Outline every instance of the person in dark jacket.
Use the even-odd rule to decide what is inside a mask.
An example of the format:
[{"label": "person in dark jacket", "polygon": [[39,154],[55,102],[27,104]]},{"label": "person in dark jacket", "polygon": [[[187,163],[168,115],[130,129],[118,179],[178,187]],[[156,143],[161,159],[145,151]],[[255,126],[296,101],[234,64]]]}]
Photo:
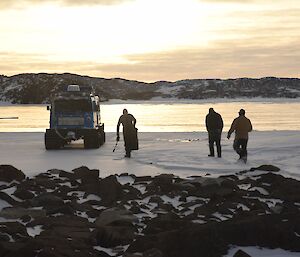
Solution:
[{"label": "person in dark jacket", "polygon": [[247,160],[247,153],[248,133],[252,130],[252,126],[251,121],[247,118],[245,116],[245,111],[244,109],[240,109],[239,113],[239,117],[235,118],[232,123],[230,130],[229,129],[227,137],[229,140],[231,135],[235,130],[235,137],[233,145],[234,150],[239,154],[239,159],[243,160],[246,164]]},{"label": "person in dark jacket", "polygon": [[223,126],[223,120],[220,114],[216,112],[215,112],[213,108],[210,108],[208,113],[206,117],[206,128],[208,132],[210,154],[207,156],[211,157],[215,157],[214,150],[214,143],[216,143],[217,153],[219,158],[221,158],[221,137]]},{"label": "person in dark jacket", "polygon": [[121,140],[120,139],[119,132],[119,128],[122,123],[123,127],[123,136],[125,149],[126,153],[125,157],[130,158],[131,156],[131,151],[134,150],[138,150],[138,149],[137,128],[135,127],[136,123],[136,120],[133,115],[128,113],[127,109],[123,109],[123,115],[120,116],[117,126],[117,141]]}]

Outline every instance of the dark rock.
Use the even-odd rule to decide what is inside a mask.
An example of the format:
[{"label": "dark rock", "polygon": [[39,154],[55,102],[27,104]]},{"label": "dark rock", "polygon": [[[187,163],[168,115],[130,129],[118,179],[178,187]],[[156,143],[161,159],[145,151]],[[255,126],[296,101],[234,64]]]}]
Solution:
[{"label": "dark rock", "polygon": [[277,167],[272,165],[262,165],[258,167],[254,167],[249,170],[252,171],[258,170],[262,171],[265,171],[276,172],[280,171],[280,168]]},{"label": "dark rock", "polygon": [[121,200],[125,192],[123,192],[122,188],[123,188],[116,178],[116,177],[111,175],[111,176],[105,178],[100,180],[94,181],[90,181],[87,183],[82,183],[78,189],[78,190],[83,191],[88,195],[89,194],[94,194],[100,197],[101,199],[101,204],[105,206],[114,206],[118,200]]},{"label": "dark rock", "polygon": [[74,180],[81,179],[82,183],[86,183],[95,181],[99,180],[99,170],[95,169],[90,170],[90,169],[85,166],[83,166],[72,170],[74,173],[74,177],[72,178],[76,179]]},{"label": "dark rock", "polygon": [[[9,242],[10,241],[10,237],[6,234],[1,234],[3,233],[0,229],[0,242],[7,241],[5,242]],[[0,254],[1,252],[1,246],[0,248]],[[5,255],[0,255],[0,256],[4,256]]]},{"label": "dark rock", "polygon": [[46,207],[53,206],[60,206],[64,205],[64,201],[61,198],[54,195],[50,193],[46,193],[39,195],[30,200],[33,206],[42,206]]},{"label": "dark rock", "polygon": [[74,179],[74,173],[69,172],[61,170],[59,170],[59,177],[71,179]]},{"label": "dark rock", "polygon": [[18,185],[17,186],[17,191],[19,190],[23,190],[33,192],[33,193],[40,194],[46,192],[46,189],[41,187],[41,186],[36,183],[34,178],[32,179],[27,179],[23,181]]},{"label": "dark rock", "polygon": [[153,248],[151,249],[150,249],[146,251],[143,253],[143,257],[163,257],[163,253],[158,249],[157,248]]},{"label": "dark rock", "polygon": [[19,181],[21,181],[25,179],[25,175],[22,171],[17,169],[14,167],[10,165],[0,165],[0,181],[11,182],[14,180]]},{"label": "dark rock", "polygon": [[152,219],[148,222],[147,223],[147,227],[142,231],[146,234],[155,234],[166,231],[180,230],[180,229],[188,226],[191,225],[191,222],[180,218],[179,216],[175,214],[170,212],[170,213],[160,215],[157,217]]},{"label": "dark rock", "polygon": [[269,174],[262,174],[258,180],[257,179],[257,183],[266,183],[270,184],[270,185],[267,190],[269,193],[270,197],[282,199],[282,200],[292,202],[300,202],[300,181],[294,179],[288,178],[283,177],[283,176],[271,173],[267,173]]},{"label": "dark rock", "polygon": [[43,177],[44,176],[39,176],[34,179],[35,184],[43,188],[48,189],[54,190],[57,186],[57,183],[53,180],[47,176]]},{"label": "dark rock", "polygon": [[124,245],[128,244],[132,242],[135,236],[136,229],[132,223],[138,221],[136,217],[132,215],[132,213],[124,209],[112,208],[106,210],[102,212],[95,222],[95,226],[97,227],[97,232],[96,234],[97,242],[100,246],[107,247],[112,247],[120,245]]},{"label": "dark rock", "polygon": [[102,212],[95,222],[95,225],[98,227],[104,226],[117,222],[121,222],[128,223],[137,222],[137,218],[129,211],[125,209],[115,208],[109,208],[111,209],[107,209]]},{"label": "dark rock", "polygon": [[32,199],[34,196],[34,194],[30,191],[18,187],[16,191],[15,191],[13,195],[20,199],[25,200]]},{"label": "dark rock", "polygon": [[152,181],[152,177],[150,176],[137,176],[139,177],[135,177],[134,183],[147,182]]},{"label": "dark rock", "polygon": [[162,174],[153,178],[152,182],[146,186],[146,190],[150,193],[155,193],[153,192],[162,193],[169,193],[174,190],[178,190],[178,187],[175,186],[175,178],[173,174]]},{"label": "dark rock", "polygon": [[178,187],[178,191],[186,191],[191,194],[197,190],[195,186],[196,185],[194,185],[188,181],[179,181],[181,182],[177,182],[176,181],[175,186]]},{"label": "dark rock", "polygon": [[48,206],[46,207],[47,213],[47,215],[59,214],[68,215],[72,215],[76,212],[75,211],[71,206],[71,205],[64,204],[63,206],[57,206],[59,207],[53,206]]},{"label": "dark rock", "polygon": [[21,219],[23,223],[27,223],[31,221],[32,220],[31,216],[27,214],[27,215],[22,216],[20,219]]},{"label": "dark rock", "polygon": [[10,196],[4,192],[0,192],[0,199],[4,200],[5,201],[11,205],[13,206],[18,204],[18,202]]},{"label": "dark rock", "polygon": [[101,197],[102,203],[102,204],[107,206],[118,200],[120,200],[122,195],[122,186],[117,180],[115,176],[110,176],[101,180],[99,184],[99,196]]},{"label": "dark rock", "polygon": [[28,238],[29,236],[28,234],[25,226],[18,222],[3,222],[1,223],[0,224],[0,234],[6,234],[10,235],[13,239],[14,240],[18,240],[23,239],[21,240]]},{"label": "dark rock", "polygon": [[42,217],[46,216],[46,210],[30,209],[19,207],[9,207],[7,208],[6,208],[1,211],[0,212],[0,217],[3,217],[9,219],[18,219],[28,215],[32,217],[33,218]]},{"label": "dark rock", "polygon": [[[164,257],[197,257],[201,256],[220,257],[226,254],[229,245],[254,246],[273,248],[279,247],[287,250],[300,251],[299,235],[300,231],[300,182],[274,173],[263,173],[258,176],[225,176],[218,178],[196,176],[188,179],[177,178],[171,174],[164,174],[154,177],[133,177],[136,183],[121,185],[115,175],[100,180],[98,172],[82,167],[71,173],[57,170],[58,177],[52,172],[41,174],[31,179],[24,180],[14,185],[17,189],[13,195],[24,201],[16,201],[4,192],[0,192],[0,198],[13,206],[1,210],[0,216],[10,219],[21,219],[27,228],[42,226],[42,232],[34,237],[28,236],[26,228],[22,224],[5,227],[0,223],[0,256],[7,257],[31,256],[42,257],[70,257],[109,256],[105,253],[94,246],[115,247],[119,256]],[[143,194],[135,186],[142,185],[148,190]],[[265,195],[254,187],[266,189],[270,195]],[[122,246],[130,244],[125,254]],[[8,185],[3,185],[0,190],[6,190]],[[91,193],[101,198],[89,197]],[[42,206],[42,209],[32,209],[36,206]],[[139,219],[133,213],[141,215]],[[12,236],[15,242],[10,242]]]},{"label": "dark rock", "polygon": [[234,257],[252,257],[250,255],[243,251],[239,249],[233,256]]},{"label": "dark rock", "polygon": [[91,218],[97,218],[101,213],[101,211],[100,210],[92,209],[94,210],[90,210],[85,213]]},{"label": "dark rock", "polygon": [[141,194],[140,190],[137,189],[133,187],[126,184],[127,185],[123,185],[122,189],[124,193],[123,192],[122,199],[124,201],[128,201],[138,199],[141,195]]}]

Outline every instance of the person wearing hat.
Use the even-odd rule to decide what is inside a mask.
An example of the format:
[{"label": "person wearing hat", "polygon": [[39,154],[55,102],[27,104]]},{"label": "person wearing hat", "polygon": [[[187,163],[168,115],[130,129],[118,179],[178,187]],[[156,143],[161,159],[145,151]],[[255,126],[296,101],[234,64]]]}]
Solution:
[{"label": "person wearing hat", "polygon": [[135,126],[136,125],[136,121],[135,117],[131,114],[128,113],[127,109],[123,109],[123,115],[120,116],[117,126],[117,136],[116,140],[119,141],[120,139],[119,132],[119,128],[122,123],[123,127],[123,137],[124,141],[125,151],[126,152],[125,157],[130,158],[131,156],[131,151],[134,150],[138,150],[138,146],[137,129]]},{"label": "person wearing hat", "polygon": [[211,157],[215,157],[214,150],[214,143],[216,143],[217,153],[219,158],[221,158],[221,137],[223,126],[223,121],[221,116],[219,113],[215,112],[213,108],[210,108],[205,120],[206,124],[206,128],[208,132],[210,154],[207,156]]},{"label": "person wearing hat", "polygon": [[239,117],[235,118],[232,123],[229,131],[227,137],[229,140],[231,135],[234,131],[235,133],[235,137],[233,145],[234,150],[239,154],[240,159],[242,159],[246,164],[247,160],[247,153],[248,133],[252,130],[252,126],[251,121],[247,118],[245,116],[245,111],[244,109],[240,109],[239,113]]}]

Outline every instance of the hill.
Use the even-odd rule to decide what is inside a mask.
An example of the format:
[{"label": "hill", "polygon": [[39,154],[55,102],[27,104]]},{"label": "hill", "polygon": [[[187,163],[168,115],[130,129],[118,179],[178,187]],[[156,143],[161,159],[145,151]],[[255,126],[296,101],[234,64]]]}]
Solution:
[{"label": "hill", "polygon": [[290,98],[295,98],[300,97],[300,79],[296,78],[284,78],[268,77],[256,79],[248,78],[226,79],[190,79],[173,82],[163,81],[159,81],[152,83],[148,83],[118,78],[114,78],[110,79],[84,76],[69,73],[57,74],[39,73],[37,74],[31,73],[10,76],[0,75],[0,100],[15,103],[31,103],[35,104],[48,102],[50,97],[58,92],[65,90],[66,86],[70,84],[75,84],[93,87],[102,101],[111,99],[134,100],[149,100],[155,97],[168,98],[191,99],[226,98],[251,97],[260,97],[277,98],[281,97]]}]

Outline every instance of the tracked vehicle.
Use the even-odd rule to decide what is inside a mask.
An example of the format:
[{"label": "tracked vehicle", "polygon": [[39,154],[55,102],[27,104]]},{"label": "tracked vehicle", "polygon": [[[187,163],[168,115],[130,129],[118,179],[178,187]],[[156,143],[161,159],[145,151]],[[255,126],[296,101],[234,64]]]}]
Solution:
[{"label": "tracked vehicle", "polygon": [[61,148],[75,140],[83,139],[84,143],[84,148],[88,149],[91,148],[98,148],[105,143],[104,123],[101,123],[100,108],[99,97],[92,92],[90,92],[90,88],[79,87],[78,85],[69,85],[66,91],[55,96],[51,101],[51,106],[47,106],[47,109],[50,110],[50,128],[46,130],[44,138],[45,142],[45,148],[48,150]]}]

